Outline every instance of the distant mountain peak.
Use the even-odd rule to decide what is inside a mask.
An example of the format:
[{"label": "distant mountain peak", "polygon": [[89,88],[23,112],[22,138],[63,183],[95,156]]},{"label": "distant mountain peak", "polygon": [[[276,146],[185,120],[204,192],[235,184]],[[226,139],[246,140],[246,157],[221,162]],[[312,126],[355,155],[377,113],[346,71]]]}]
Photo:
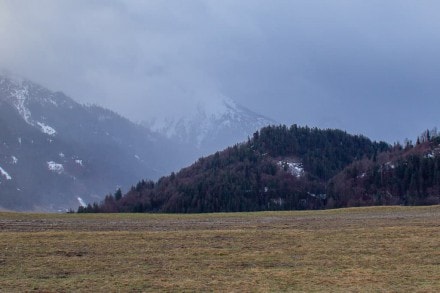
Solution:
[{"label": "distant mountain peak", "polygon": [[229,97],[219,96],[217,98],[198,101],[192,111],[183,113],[179,116],[169,117],[155,117],[143,123],[142,124],[154,132],[159,133],[181,144],[191,144],[200,150],[203,154],[222,149],[230,145],[243,141],[255,131],[265,126],[276,123],[275,121],[262,115],[256,113],[239,104]]}]

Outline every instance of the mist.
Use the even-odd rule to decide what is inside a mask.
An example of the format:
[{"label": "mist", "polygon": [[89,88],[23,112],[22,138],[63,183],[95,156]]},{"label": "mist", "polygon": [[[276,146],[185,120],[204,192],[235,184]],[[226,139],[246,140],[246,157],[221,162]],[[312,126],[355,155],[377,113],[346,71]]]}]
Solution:
[{"label": "mist", "polygon": [[229,97],[246,107],[281,123],[337,128],[392,142],[408,138],[413,139],[424,130],[438,125],[440,81],[439,36],[440,21],[436,14],[440,7],[437,1],[257,1],[57,1],[13,1],[1,0],[0,8],[0,67],[33,80],[54,90],[62,91],[79,102],[105,106],[135,121],[149,120],[158,117],[176,117],[193,110],[199,102],[215,105],[220,97]]}]

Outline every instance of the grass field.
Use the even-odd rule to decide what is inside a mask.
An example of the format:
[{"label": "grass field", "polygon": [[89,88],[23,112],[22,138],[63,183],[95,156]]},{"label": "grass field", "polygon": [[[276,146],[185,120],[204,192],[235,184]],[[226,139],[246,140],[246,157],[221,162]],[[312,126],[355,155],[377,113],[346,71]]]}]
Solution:
[{"label": "grass field", "polygon": [[320,211],[181,215],[145,214],[38,214],[0,213],[0,292],[61,292],[81,291],[90,292],[186,291],[255,292],[276,292],[283,291],[318,292],[440,292],[440,206],[426,207],[386,207],[360,208]]}]

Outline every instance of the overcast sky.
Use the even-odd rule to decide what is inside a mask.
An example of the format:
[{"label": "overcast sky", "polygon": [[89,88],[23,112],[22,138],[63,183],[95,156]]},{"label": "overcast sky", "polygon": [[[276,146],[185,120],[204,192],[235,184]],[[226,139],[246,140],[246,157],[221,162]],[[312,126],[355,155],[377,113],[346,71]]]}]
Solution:
[{"label": "overcast sky", "polygon": [[0,67],[27,77],[52,89],[62,91],[80,102],[94,103],[108,107],[136,121],[147,120],[156,115],[173,116],[194,106],[194,101],[215,99],[221,96],[227,96],[256,112],[267,116],[281,123],[337,128],[392,142],[408,138],[413,139],[424,130],[440,125],[440,1],[354,1],[320,1],[198,0],[155,1],[41,0],[35,1],[0,0]]}]

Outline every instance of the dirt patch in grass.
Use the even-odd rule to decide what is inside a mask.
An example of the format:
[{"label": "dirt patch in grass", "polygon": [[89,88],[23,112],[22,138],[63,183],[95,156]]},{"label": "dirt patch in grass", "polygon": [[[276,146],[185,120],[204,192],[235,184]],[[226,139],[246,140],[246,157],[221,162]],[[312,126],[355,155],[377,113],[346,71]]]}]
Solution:
[{"label": "dirt patch in grass", "polygon": [[231,292],[266,291],[379,292],[438,292],[440,286],[440,206],[427,207],[385,207],[348,209],[324,211],[180,215],[112,214],[77,215],[0,213],[0,292],[45,291],[86,291],[103,292],[126,291],[226,291]]}]

